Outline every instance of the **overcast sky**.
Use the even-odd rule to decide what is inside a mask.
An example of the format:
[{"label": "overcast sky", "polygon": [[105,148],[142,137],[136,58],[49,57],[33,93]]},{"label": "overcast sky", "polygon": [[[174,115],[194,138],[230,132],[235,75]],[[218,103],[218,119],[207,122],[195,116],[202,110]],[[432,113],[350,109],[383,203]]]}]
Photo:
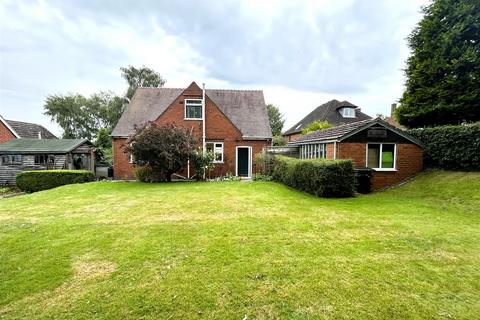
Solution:
[{"label": "overcast sky", "polygon": [[266,102],[276,104],[286,117],[286,129],[302,118],[317,106],[333,98],[351,101],[373,117],[378,113],[389,114],[390,104],[397,101],[402,94],[404,81],[403,69],[409,53],[405,39],[421,18],[420,9],[429,0],[329,0],[289,1],[263,0],[221,1],[158,1],[106,1],[34,1],[0,0],[0,114],[8,119],[41,123],[56,133],[61,130],[42,114],[45,97],[50,94],[82,93],[87,95],[93,92],[111,90],[121,95],[126,91],[126,85],[120,75],[119,68],[128,65],[140,66],[145,65],[160,72],[167,81],[166,87],[185,87],[192,81],[214,88],[264,89]]}]

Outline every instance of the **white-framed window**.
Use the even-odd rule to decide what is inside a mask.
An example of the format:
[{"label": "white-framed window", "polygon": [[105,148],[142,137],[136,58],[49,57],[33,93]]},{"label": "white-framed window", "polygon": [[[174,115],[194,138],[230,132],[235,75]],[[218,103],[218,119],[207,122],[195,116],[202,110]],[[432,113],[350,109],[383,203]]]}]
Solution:
[{"label": "white-framed window", "polygon": [[326,157],[326,144],[324,143],[318,143],[314,144],[311,144],[301,145],[299,150],[300,158],[303,159],[325,159]]},{"label": "white-framed window", "polygon": [[396,166],[395,167],[396,157],[396,145],[393,143],[368,143],[366,157],[367,167],[380,171],[394,171]]},{"label": "white-framed window", "polygon": [[214,157],[213,162],[214,163],[223,163],[224,161],[224,143],[222,142],[207,142],[206,145],[206,151],[212,153]]},{"label": "white-framed window", "polygon": [[1,162],[4,164],[21,164],[22,162],[22,155],[18,154],[14,154],[12,155],[2,155],[1,158]]},{"label": "white-framed window", "polygon": [[355,118],[355,108],[345,107],[341,109],[341,113],[344,118]]},{"label": "white-framed window", "polygon": [[185,119],[188,120],[199,120],[203,119],[202,110],[202,99],[185,99],[184,103],[185,107]]}]

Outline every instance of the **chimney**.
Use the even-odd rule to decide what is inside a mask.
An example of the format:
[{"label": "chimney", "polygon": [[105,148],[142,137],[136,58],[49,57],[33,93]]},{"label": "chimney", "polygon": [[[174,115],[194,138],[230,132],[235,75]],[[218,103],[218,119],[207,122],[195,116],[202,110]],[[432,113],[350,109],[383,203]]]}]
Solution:
[{"label": "chimney", "polygon": [[38,139],[42,139],[41,131],[39,131],[38,134]]},{"label": "chimney", "polygon": [[392,104],[391,105],[391,116],[393,116],[395,109],[396,111],[397,106],[397,105],[398,104],[394,103]]}]

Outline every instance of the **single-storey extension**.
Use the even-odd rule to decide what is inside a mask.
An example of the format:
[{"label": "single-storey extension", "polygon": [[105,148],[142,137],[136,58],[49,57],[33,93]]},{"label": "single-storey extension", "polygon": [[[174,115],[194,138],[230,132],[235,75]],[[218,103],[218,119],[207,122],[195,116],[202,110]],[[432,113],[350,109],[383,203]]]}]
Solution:
[{"label": "single-storey extension", "polygon": [[14,185],[16,174],[23,171],[46,169],[82,169],[94,171],[95,160],[94,149],[92,143],[85,139],[13,139],[1,144],[0,145],[0,185]]},{"label": "single-storey extension", "polygon": [[372,187],[375,191],[398,183],[422,171],[423,167],[423,151],[421,142],[401,130],[390,125],[378,117],[377,119],[360,121],[324,130],[315,131],[301,136],[295,141],[288,144],[292,146],[298,146],[299,158],[308,159],[314,158],[335,159],[351,159],[358,170],[371,169],[373,173]]}]

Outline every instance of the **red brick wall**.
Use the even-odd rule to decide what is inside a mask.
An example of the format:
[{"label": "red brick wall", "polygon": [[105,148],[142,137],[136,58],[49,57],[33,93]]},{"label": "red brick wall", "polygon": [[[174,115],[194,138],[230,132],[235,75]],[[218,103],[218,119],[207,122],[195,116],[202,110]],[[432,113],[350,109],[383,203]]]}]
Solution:
[{"label": "red brick wall", "polygon": [[0,143],[3,143],[16,138],[14,134],[6,127],[2,121],[0,121]]},{"label": "red brick wall", "polygon": [[296,134],[285,135],[285,137],[287,141],[288,142],[295,141],[302,135],[299,133],[294,133]]},{"label": "red brick wall", "polygon": [[[401,144],[396,144],[396,171],[378,171],[373,174],[373,189],[376,190],[384,188],[399,183],[420,172],[423,170],[423,149],[414,144],[399,143]],[[338,143],[337,145],[338,159],[352,159],[357,167],[366,167],[366,143]]]},{"label": "red brick wall", "polygon": [[[214,177],[224,175],[228,173],[235,175],[236,146],[252,146],[253,158],[257,153],[261,152],[263,147],[270,145],[270,141],[248,141],[242,140],[242,134],[207,96],[205,105],[206,111],[206,141],[217,142],[224,142],[224,164],[215,164],[215,168],[209,173],[209,177]],[[201,148],[202,138],[202,120],[184,120],[184,98],[202,98],[202,91],[198,86],[194,85],[186,89],[185,92],[176,99],[155,122],[159,124],[163,124],[174,123],[189,130],[198,138],[199,146]],[[126,139],[113,139],[114,159],[114,175],[116,179],[134,179],[134,173],[133,166],[129,162],[129,156],[123,153],[122,147],[125,143]],[[186,171],[181,173],[186,175]]]}]

